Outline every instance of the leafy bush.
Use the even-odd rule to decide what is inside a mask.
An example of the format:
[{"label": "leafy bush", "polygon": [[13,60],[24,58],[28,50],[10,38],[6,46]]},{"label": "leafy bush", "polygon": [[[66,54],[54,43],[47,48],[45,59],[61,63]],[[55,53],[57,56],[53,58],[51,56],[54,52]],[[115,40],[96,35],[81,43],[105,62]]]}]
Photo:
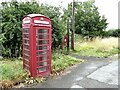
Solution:
[{"label": "leafy bush", "polygon": [[45,4],[41,4],[41,5],[34,0],[34,2],[18,2],[14,1],[10,2],[2,2],[1,5],[1,9],[0,7],[2,14],[2,22],[1,27],[2,33],[0,35],[1,38],[0,39],[1,42],[0,43],[2,46],[2,55],[5,57],[16,57],[21,56],[21,47],[22,47],[21,43],[22,35],[21,37],[22,31],[22,25],[21,27],[22,21],[21,23],[23,16],[34,13],[37,13],[42,14],[48,16],[52,21],[52,29],[53,27],[52,34],[52,47],[55,48],[59,46],[62,41],[64,35],[66,31],[65,26],[60,18],[61,14],[60,11],[60,7],[56,7]]},{"label": "leafy bush", "polygon": [[107,37],[111,37],[109,36],[114,37],[120,37],[120,29],[110,29],[110,30],[103,32],[105,33],[104,36]]}]

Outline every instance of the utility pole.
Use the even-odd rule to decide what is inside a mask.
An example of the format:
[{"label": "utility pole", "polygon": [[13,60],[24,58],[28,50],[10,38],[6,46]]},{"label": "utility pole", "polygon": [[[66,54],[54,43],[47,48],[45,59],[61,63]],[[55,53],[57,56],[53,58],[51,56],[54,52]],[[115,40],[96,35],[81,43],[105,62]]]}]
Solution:
[{"label": "utility pole", "polygon": [[69,54],[69,17],[67,20],[67,38],[68,36],[67,40],[68,38],[67,43],[67,51]]},{"label": "utility pole", "polygon": [[71,42],[71,49],[74,50],[74,39],[75,27],[75,1],[73,0],[72,5],[72,29]]}]

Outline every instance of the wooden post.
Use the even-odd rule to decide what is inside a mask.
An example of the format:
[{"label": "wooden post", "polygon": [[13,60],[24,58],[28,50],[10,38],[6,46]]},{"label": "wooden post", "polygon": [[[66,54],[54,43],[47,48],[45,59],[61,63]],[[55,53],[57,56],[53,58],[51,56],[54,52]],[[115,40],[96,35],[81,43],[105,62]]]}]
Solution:
[{"label": "wooden post", "polygon": [[68,37],[67,40],[68,38],[67,43],[67,51],[69,54],[69,17],[67,20],[67,35]]},{"label": "wooden post", "polygon": [[75,26],[75,4],[74,0],[73,0],[72,7],[72,29],[71,42],[71,49],[74,50],[74,38]]},{"label": "wooden post", "polygon": [[[118,2],[118,30],[120,29],[120,1]],[[120,34],[119,31],[117,32],[118,33],[118,45],[120,45]],[[120,68],[120,65],[118,65],[118,68]],[[120,75],[118,75],[118,78],[120,78]],[[118,55],[118,58],[120,58],[120,56]],[[120,63],[120,61],[117,62]],[[118,47],[120,47],[118,46]]]}]

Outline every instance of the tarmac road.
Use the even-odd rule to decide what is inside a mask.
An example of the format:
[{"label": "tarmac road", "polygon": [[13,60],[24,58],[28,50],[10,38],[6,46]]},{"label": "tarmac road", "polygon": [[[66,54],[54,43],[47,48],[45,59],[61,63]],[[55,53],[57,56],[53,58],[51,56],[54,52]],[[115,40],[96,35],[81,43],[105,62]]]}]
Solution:
[{"label": "tarmac road", "polygon": [[[86,60],[86,61],[80,64],[78,64],[74,66],[73,67],[68,69],[61,75],[54,79],[50,78],[45,82],[40,84],[29,86],[26,87],[37,88],[70,88],[72,90],[74,88],[84,88],[82,89],[86,90],[86,88],[117,88],[115,90],[118,88],[118,58],[114,57],[105,58],[89,57],[84,57],[82,56],[70,55],[77,58]],[[115,89],[111,89],[113,90]]]}]

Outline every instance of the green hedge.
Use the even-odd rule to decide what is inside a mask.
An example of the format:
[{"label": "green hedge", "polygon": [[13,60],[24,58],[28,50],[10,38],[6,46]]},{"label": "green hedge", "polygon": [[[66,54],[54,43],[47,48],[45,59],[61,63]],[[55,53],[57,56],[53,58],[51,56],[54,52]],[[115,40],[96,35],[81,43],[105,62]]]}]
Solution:
[{"label": "green hedge", "polygon": [[2,48],[2,55],[5,57],[17,57],[21,56],[21,47],[22,47],[21,43],[22,35],[21,37],[22,32],[22,28],[21,23],[22,25],[22,20],[23,16],[34,13],[41,14],[48,16],[52,21],[52,29],[53,27],[52,34],[52,46],[53,48],[57,48],[62,41],[64,35],[66,31],[66,25],[62,24],[65,22],[61,19],[60,18],[61,14],[60,11],[60,7],[56,7],[45,4],[40,4],[34,1],[35,2],[19,2],[13,1],[11,2],[2,2],[1,5],[2,19],[1,27],[2,33],[0,35],[0,40]]}]

